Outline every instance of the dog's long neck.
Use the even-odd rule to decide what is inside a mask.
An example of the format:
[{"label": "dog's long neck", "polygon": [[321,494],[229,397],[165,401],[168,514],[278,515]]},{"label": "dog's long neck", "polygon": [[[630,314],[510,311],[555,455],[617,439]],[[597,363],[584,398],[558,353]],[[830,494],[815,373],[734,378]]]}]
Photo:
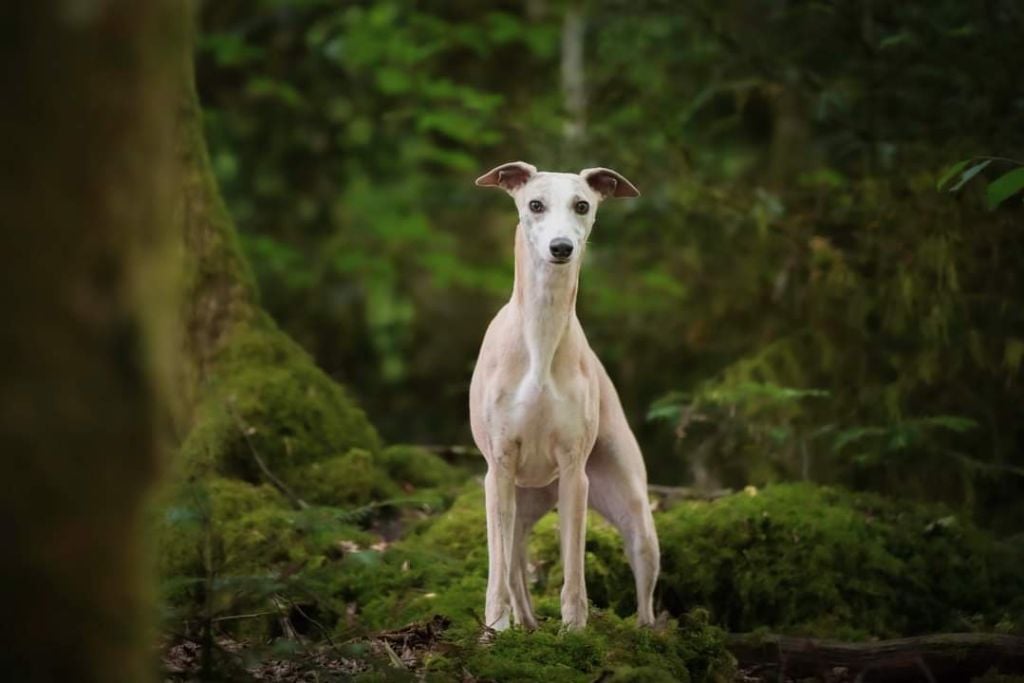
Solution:
[{"label": "dog's long neck", "polygon": [[553,364],[560,349],[565,347],[571,323],[575,317],[575,307],[581,258],[574,259],[570,264],[557,265],[538,258],[529,244],[522,228],[517,226],[515,242],[515,278],[511,303],[518,308],[524,344],[529,354],[530,367],[529,373],[540,385],[550,376]]}]

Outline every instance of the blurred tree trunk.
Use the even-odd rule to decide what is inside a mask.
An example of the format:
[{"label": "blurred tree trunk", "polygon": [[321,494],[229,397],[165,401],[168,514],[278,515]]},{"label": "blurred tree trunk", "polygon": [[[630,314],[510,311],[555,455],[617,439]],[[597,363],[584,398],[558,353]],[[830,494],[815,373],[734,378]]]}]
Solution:
[{"label": "blurred tree trunk", "polygon": [[807,109],[806,99],[795,83],[781,83],[771,88],[771,98],[773,118],[771,144],[769,152],[769,180],[772,186],[778,188],[792,186],[796,181],[796,176],[811,165],[810,134],[809,113]]},{"label": "blurred tree trunk", "polygon": [[582,3],[573,1],[567,6],[563,20],[561,42],[561,84],[563,96],[563,104],[567,118],[565,125],[566,159],[577,158],[582,149],[586,133],[586,101],[585,78],[585,12]]},{"label": "blurred tree trunk", "polygon": [[148,599],[140,557],[140,512],[158,468],[158,431],[165,418],[163,396],[172,375],[174,340],[174,259],[169,257],[173,211],[168,180],[173,174],[174,61],[180,53],[181,2],[23,0],[4,3],[0,12],[0,67],[4,95],[0,110],[0,250],[6,259],[0,280],[5,320],[0,340],[0,477],[6,487],[0,498],[4,554],[0,576],[5,610],[0,631],[0,676],[11,681],[141,681],[149,678]]}]

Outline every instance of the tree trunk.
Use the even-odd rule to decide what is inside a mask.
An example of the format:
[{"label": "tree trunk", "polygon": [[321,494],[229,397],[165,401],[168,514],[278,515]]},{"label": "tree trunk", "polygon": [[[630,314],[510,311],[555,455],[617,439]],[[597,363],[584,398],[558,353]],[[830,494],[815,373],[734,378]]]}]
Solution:
[{"label": "tree trunk", "polygon": [[585,14],[583,5],[579,2],[572,2],[567,6],[563,20],[561,42],[561,83],[565,113],[567,118],[565,124],[565,138],[567,158],[573,158],[581,151],[586,133],[586,101],[585,78]]},{"label": "tree trunk", "polygon": [[196,89],[191,49],[182,52],[180,77],[184,84],[178,121],[177,152],[182,180],[178,214],[180,221],[179,228],[186,254],[183,320],[185,327],[185,376],[181,385],[186,391],[185,406],[193,405],[201,383],[209,377],[216,357],[228,342],[239,323],[251,322],[258,311],[256,287],[252,273],[242,253],[233,222],[218,189],[210,162],[202,124],[202,114]]},{"label": "tree trunk", "polygon": [[[293,484],[283,472],[298,460],[322,459],[357,447],[377,452],[380,439],[359,407],[279,328],[260,306],[254,277],[241,249],[236,228],[218,188],[210,162],[194,75],[194,58],[189,48],[178,59],[179,77],[184,84],[177,110],[177,157],[180,180],[175,224],[185,258],[181,313],[184,325],[184,351],[176,398],[184,419],[178,430],[182,439],[182,472],[191,475],[213,472],[277,485],[281,474],[287,487]],[[263,463],[254,467],[253,444],[246,439],[245,430],[254,430],[252,439]]]},{"label": "tree trunk", "polygon": [[169,259],[172,208],[167,179],[173,175],[174,61],[180,53],[181,5],[176,2],[19,0],[0,5],[0,71],[4,94],[0,110],[0,252],[6,257],[0,280],[4,317],[0,339],[0,476],[5,488],[0,500],[4,560],[0,564],[4,611],[0,629],[0,676],[12,681],[142,681],[149,678],[148,628],[149,596],[140,561],[140,519],[143,503],[158,470],[159,427],[167,420],[162,398],[172,375],[174,346],[173,259]]},{"label": "tree trunk", "polygon": [[777,188],[793,185],[799,173],[812,165],[810,145],[810,129],[805,99],[795,83],[780,83],[770,89],[773,112],[772,138],[769,154],[769,179],[772,185]]}]

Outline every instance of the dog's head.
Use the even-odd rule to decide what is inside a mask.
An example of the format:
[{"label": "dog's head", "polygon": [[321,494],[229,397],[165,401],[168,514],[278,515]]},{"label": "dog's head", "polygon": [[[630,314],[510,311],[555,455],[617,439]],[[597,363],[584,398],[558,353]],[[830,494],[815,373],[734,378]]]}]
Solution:
[{"label": "dog's head", "polygon": [[517,207],[521,227],[535,257],[541,261],[557,265],[567,264],[579,258],[596,218],[597,206],[608,197],[639,197],[639,191],[624,177],[615,171],[604,168],[585,169],[578,174],[549,172],[539,172],[533,165],[523,162],[512,162],[498,166],[476,180],[477,186],[502,187],[513,197]]}]

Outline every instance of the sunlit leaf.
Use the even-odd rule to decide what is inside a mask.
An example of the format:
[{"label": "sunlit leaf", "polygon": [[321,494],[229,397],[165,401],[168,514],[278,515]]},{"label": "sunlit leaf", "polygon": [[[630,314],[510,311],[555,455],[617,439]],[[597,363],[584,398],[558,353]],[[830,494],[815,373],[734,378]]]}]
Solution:
[{"label": "sunlit leaf", "polygon": [[990,159],[979,162],[962,173],[959,180],[953,186],[949,188],[949,192],[957,192],[968,182],[976,176],[989,165],[993,162]]},{"label": "sunlit leaf", "polygon": [[989,209],[994,209],[1005,200],[1018,193],[1024,188],[1024,166],[1008,172],[989,184],[986,190],[986,201]]}]

